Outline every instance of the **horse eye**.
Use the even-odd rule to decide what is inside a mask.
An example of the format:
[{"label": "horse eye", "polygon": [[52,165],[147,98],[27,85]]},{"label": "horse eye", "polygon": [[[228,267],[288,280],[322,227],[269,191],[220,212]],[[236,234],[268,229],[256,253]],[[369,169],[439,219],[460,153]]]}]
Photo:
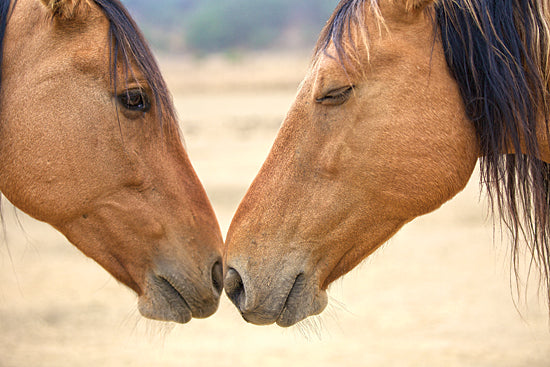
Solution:
[{"label": "horse eye", "polygon": [[351,95],[351,93],[355,86],[347,86],[345,87],[339,88],[331,90],[322,97],[316,99],[317,103],[328,106],[335,106],[340,105],[347,101]]},{"label": "horse eye", "polygon": [[141,89],[131,89],[124,92],[117,97],[120,104],[127,109],[131,111],[148,112],[151,107],[147,94]]}]

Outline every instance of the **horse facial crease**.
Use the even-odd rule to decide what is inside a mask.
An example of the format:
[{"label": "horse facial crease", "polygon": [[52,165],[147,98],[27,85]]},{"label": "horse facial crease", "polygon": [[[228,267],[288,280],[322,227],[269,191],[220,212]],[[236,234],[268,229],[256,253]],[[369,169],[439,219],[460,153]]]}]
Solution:
[{"label": "horse facial crease", "polygon": [[418,216],[436,209],[464,188],[473,171],[478,155],[476,134],[465,114],[459,90],[448,70],[443,52],[434,30],[432,19],[423,6],[430,2],[380,0],[376,8],[371,8],[368,2],[342,2],[335,14],[349,4],[365,3],[345,36],[344,54],[331,42],[318,51],[279,132],[269,155],[236,212],[227,236],[225,254],[226,292],[247,321],[258,324],[276,323],[281,326],[290,326],[311,315],[319,314],[327,304],[326,290],[330,283],[349,271],[386,241],[405,224]]},{"label": "horse facial crease", "polygon": [[[147,318],[185,323],[193,317],[207,317],[217,310],[222,284],[221,252],[222,237],[211,205],[182,145],[171,100],[155,98],[160,94],[169,96],[154,60],[132,20],[118,1],[78,1],[18,0],[9,19],[3,43],[0,145],[1,163],[0,190],[13,204],[35,218],[50,224],[61,232],[86,255],[94,259],[117,279],[135,291],[139,297],[139,311]],[[113,46],[112,24],[120,21],[126,25],[124,37],[118,34],[124,45]],[[135,59],[133,55],[145,58],[158,77],[140,68],[144,61]],[[133,53],[131,47],[140,47],[145,53]]]}]

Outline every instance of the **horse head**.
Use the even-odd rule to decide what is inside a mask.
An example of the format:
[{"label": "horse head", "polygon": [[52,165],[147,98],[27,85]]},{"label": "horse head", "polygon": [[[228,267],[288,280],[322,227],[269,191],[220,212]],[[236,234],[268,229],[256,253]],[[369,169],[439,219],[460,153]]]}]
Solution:
[{"label": "horse head", "polygon": [[55,227],[86,255],[94,259],[117,279],[135,291],[139,297],[139,310],[145,317],[184,323],[195,317],[207,317],[217,309],[222,286],[221,250],[222,237],[211,205],[182,144],[172,100],[156,63],[138,28],[119,1],[89,0],[19,0],[13,3],[3,42],[0,143],[0,190],[13,204],[30,215]]},{"label": "horse head", "polygon": [[466,115],[459,90],[448,68],[428,7],[432,1],[342,1],[322,32],[311,65],[279,132],[269,155],[236,212],[227,236],[225,259],[226,265],[225,287],[228,295],[247,321],[258,324],[276,323],[281,326],[289,326],[309,316],[320,313],[327,304],[326,290],[330,283],[349,271],[385,242],[405,224],[420,215],[433,211],[464,188],[474,168],[478,155],[476,134]]}]

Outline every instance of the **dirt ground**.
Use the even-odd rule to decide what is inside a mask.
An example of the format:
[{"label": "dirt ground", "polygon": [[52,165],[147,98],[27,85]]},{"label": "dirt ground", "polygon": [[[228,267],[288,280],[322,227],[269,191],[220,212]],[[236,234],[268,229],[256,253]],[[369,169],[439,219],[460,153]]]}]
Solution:
[{"label": "dirt ground", "polygon": [[[175,327],[142,319],[137,312],[135,296],[91,260],[85,257],[49,226],[32,220],[20,212],[14,220],[13,210],[6,205],[8,245],[0,244],[0,367],[175,366],[381,366],[452,366],[550,367],[550,326],[543,294],[537,296],[535,281],[525,296],[514,305],[514,292],[510,287],[508,250],[505,242],[494,241],[491,221],[486,219],[485,201],[479,196],[478,181],[475,175],[466,190],[442,208],[409,224],[379,251],[330,289],[331,303],[322,316],[295,328],[261,327],[246,324],[224,295],[219,311],[210,318]],[[162,68],[174,95],[190,156],[211,198],[224,233],[239,201],[264,159],[307,67],[307,55],[258,55],[248,58],[228,60],[222,57],[205,60],[161,59]]]}]

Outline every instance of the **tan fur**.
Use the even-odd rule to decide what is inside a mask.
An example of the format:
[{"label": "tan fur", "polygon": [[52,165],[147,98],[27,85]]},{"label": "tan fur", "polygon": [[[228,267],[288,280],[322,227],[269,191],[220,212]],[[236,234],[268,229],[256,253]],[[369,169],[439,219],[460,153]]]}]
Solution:
[{"label": "tan fur", "polygon": [[[110,72],[108,21],[98,7],[89,7],[85,1],[45,2],[49,10],[37,0],[18,0],[6,31],[2,69],[2,92],[0,96],[0,190],[16,206],[30,215],[57,228],[81,251],[95,260],[116,278],[134,290],[139,295],[139,308],[143,315],[155,319],[186,322],[192,317],[206,317],[217,309],[220,289],[213,283],[214,263],[221,260],[222,237],[210,203],[177,134],[177,123],[166,110],[161,123],[155,102],[148,113],[128,111],[119,103],[116,116],[117,95],[125,88],[150,87],[138,67],[133,70],[134,79],[125,80],[123,72],[118,74],[118,92],[113,90]],[[51,22],[51,11],[65,18],[67,26],[77,22],[75,27],[58,27],[56,22]],[[70,18],[82,13],[80,9],[87,9],[91,16],[78,19]]]}]

